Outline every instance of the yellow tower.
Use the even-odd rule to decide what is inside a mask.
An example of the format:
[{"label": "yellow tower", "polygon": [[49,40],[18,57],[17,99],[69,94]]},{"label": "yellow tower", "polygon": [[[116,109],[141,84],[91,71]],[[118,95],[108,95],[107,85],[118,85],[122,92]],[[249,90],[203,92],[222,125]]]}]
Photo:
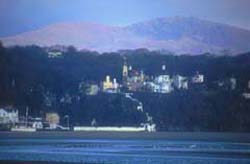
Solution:
[{"label": "yellow tower", "polygon": [[128,76],[128,67],[126,63],[127,62],[124,62],[123,69],[123,77],[127,76],[126,77]]},{"label": "yellow tower", "polygon": [[127,86],[128,72],[128,67],[126,62],[126,58],[124,58],[124,63],[122,72],[123,78],[123,84],[126,88]]}]

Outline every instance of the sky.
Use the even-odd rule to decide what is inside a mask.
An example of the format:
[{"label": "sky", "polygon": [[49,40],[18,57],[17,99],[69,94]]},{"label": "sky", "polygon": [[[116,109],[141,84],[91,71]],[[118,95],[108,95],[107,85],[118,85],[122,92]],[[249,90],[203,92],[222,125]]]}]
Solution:
[{"label": "sky", "polygon": [[193,17],[236,26],[250,30],[250,0],[0,0],[0,36],[7,36],[14,35],[19,33],[36,29],[51,24],[62,22],[85,22],[100,23],[108,25],[121,26],[125,26],[133,23],[160,17],[184,16],[189,17]]}]

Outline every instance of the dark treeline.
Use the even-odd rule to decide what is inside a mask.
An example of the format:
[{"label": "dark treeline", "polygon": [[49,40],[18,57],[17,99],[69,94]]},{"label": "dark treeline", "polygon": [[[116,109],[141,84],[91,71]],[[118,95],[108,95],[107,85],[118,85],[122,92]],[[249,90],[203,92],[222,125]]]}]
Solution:
[{"label": "dark treeline", "polygon": [[[21,115],[25,113],[25,109],[28,105],[31,116],[44,116],[44,112],[55,111],[59,113],[62,119],[64,115],[70,115],[71,125],[90,125],[91,121],[94,117],[99,125],[137,125],[145,119],[143,115],[135,110],[136,105],[129,101],[120,94],[108,94],[100,93],[95,96],[87,96],[79,88],[79,82],[100,84],[107,74],[116,79],[121,84],[123,59],[126,55],[127,62],[133,69],[142,70],[148,75],[153,76],[161,74],[161,65],[165,64],[170,75],[179,74],[185,76],[192,76],[197,71],[205,75],[206,84],[202,87],[196,88],[192,88],[186,91],[177,91],[170,94],[142,93],[137,93],[134,95],[143,102],[145,110],[149,112],[153,116],[159,130],[182,131],[250,131],[250,101],[244,98],[240,95],[246,90],[248,80],[250,80],[250,53],[238,55],[234,57],[224,56],[216,57],[210,54],[206,54],[199,56],[186,56],[162,55],[157,52],[153,52],[137,50],[133,51],[118,53],[109,53],[99,54],[95,52],[80,52],[71,47],[58,58],[49,58],[45,49],[35,46],[5,48],[0,45],[0,106],[13,105],[19,109]],[[220,90],[214,87],[214,82],[220,80],[227,79],[233,76],[237,79],[237,89],[233,91],[227,90]]]}]

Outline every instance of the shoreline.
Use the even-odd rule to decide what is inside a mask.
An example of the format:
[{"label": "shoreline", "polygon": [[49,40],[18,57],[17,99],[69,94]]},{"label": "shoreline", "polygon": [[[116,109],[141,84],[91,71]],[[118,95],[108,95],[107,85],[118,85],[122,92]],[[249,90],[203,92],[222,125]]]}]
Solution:
[{"label": "shoreline", "polygon": [[25,161],[19,160],[21,161],[17,160],[0,160],[0,163],[7,164],[98,164],[96,163],[90,163],[74,162],[65,162],[49,161]]},{"label": "shoreline", "polygon": [[0,139],[105,139],[110,140],[108,139],[119,140],[139,140],[137,139],[144,140],[169,140],[202,141],[226,142],[250,142],[250,133],[242,133],[220,132],[155,132],[151,133],[147,132],[78,132],[56,131],[50,131],[28,132],[18,132],[0,131]]}]

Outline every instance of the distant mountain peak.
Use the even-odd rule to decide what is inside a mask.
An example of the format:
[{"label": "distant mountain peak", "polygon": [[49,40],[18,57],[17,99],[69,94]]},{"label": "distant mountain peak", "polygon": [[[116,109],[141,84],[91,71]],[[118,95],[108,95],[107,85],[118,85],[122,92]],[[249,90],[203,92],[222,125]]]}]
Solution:
[{"label": "distant mountain peak", "polygon": [[199,19],[192,17],[182,17],[179,16],[175,17],[163,17],[137,23],[124,27],[107,26],[102,24],[78,22],[72,23],[57,23],[32,31],[23,33],[18,35],[0,38],[5,46],[22,45],[36,44],[40,46],[65,45],[65,46],[72,45],[80,49],[86,49],[104,52],[117,51],[123,49],[131,49],[146,48],[150,50],[164,50],[173,52],[177,54],[199,54],[207,52],[216,53],[229,52],[233,54],[249,51],[250,49],[250,31],[243,29],[219,23],[215,23],[210,21]]}]

